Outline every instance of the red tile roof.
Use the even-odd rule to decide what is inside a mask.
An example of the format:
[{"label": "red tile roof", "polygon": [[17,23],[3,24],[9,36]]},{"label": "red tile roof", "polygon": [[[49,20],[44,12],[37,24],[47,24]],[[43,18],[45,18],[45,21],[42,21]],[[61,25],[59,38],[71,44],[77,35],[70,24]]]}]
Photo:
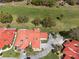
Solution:
[{"label": "red tile roof", "polygon": [[28,41],[29,37],[28,36],[30,32],[27,30],[18,30],[17,36],[15,44],[15,46],[19,46],[19,48],[23,49],[27,47],[28,47],[29,43],[29,39]]},{"label": "red tile roof", "polygon": [[47,32],[43,32],[40,34],[41,38],[45,38],[49,36],[48,35]]},{"label": "red tile roof", "polygon": [[0,48],[3,48],[4,46],[3,42],[4,44],[4,42],[1,38],[0,40]]},{"label": "red tile roof", "polygon": [[76,59],[79,58],[79,41],[73,40],[70,42],[70,41],[65,43],[64,45],[65,47],[64,52],[66,55],[67,56],[73,57],[72,56]]},{"label": "red tile roof", "polygon": [[32,43],[32,48],[40,48],[40,40],[33,40]]},{"label": "red tile roof", "polygon": [[[20,49],[24,49],[29,46],[29,42],[30,43],[32,44],[32,48],[40,48],[40,38],[47,38],[47,36],[48,38],[47,33],[42,33],[42,35],[40,31],[35,29],[33,30],[25,30],[21,29],[23,30],[18,30],[17,38],[16,39],[15,46],[18,46],[18,44]],[[20,42],[22,41],[23,41],[21,45]],[[44,37],[44,35],[45,35],[45,36]]]},{"label": "red tile roof", "polygon": [[2,29],[1,27],[0,32],[0,48],[2,48],[6,45],[8,45],[12,44],[12,43],[15,33],[16,30],[14,29]]},{"label": "red tile roof", "polygon": [[28,40],[25,40],[23,44],[22,45],[21,44],[19,48],[24,49],[29,46],[29,44]]},{"label": "red tile roof", "polygon": [[[45,32],[40,32],[40,30],[38,29],[30,30],[24,29],[20,29],[19,31],[18,29],[16,36],[17,36],[16,39],[14,46],[16,46],[21,49],[24,49],[30,45],[31,42],[32,48],[40,48],[40,38],[47,38],[48,36],[49,35]],[[8,45],[12,44],[14,36],[15,36],[16,29],[8,29],[4,28],[6,29],[2,28],[0,30],[0,48],[2,48],[6,45]]]}]

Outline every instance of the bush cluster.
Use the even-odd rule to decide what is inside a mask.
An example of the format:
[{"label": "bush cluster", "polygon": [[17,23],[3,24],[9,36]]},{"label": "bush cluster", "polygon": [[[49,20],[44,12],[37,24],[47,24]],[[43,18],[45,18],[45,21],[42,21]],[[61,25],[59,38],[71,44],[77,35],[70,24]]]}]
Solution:
[{"label": "bush cluster", "polygon": [[16,22],[21,23],[27,23],[29,19],[29,17],[25,16],[18,16],[16,20]]},{"label": "bush cluster", "polygon": [[[35,18],[31,23],[35,25],[36,26],[37,26],[41,25],[46,28],[49,27],[55,26],[56,24],[53,19],[49,16],[46,17],[41,20],[40,18]],[[0,21],[1,23],[11,23],[13,20],[13,18],[11,14],[7,13],[5,13],[1,12],[0,15]],[[29,17],[22,15],[18,16],[17,17],[16,22],[19,23],[27,23],[29,21]],[[12,27],[9,25],[11,24],[8,24],[7,27],[8,28]]]},{"label": "bush cluster", "polygon": [[77,0],[63,0],[70,5],[72,5],[72,6],[78,3],[79,3],[79,1]]},{"label": "bush cluster", "polygon": [[48,28],[46,27],[51,27],[56,25],[55,21],[49,16],[46,17],[42,19],[42,20],[38,18],[35,19],[31,22],[36,26],[37,26],[41,24],[43,27]]},{"label": "bush cluster", "polygon": [[39,25],[41,21],[40,18],[35,18],[32,22],[35,26]]},{"label": "bush cluster", "polygon": [[1,0],[2,3],[3,1],[3,3],[15,1],[15,2],[20,1],[25,1],[23,0]]},{"label": "bush cluster", "polygon": [[32,4],[39,6],[39,5],[52,7],[56,2],[58,0],[32,0]]},{"label": "bush cluster", "polygon": [[3,23],[11,23],[13,19],[12,15],[7,13],[1,13],[0,16],[0,22]]},{"label": "bush cluster", "polygon": [[45,27],[51,27],[56,25],[55,21],[49,16],[45,17],[41,22],[42,26]]}]

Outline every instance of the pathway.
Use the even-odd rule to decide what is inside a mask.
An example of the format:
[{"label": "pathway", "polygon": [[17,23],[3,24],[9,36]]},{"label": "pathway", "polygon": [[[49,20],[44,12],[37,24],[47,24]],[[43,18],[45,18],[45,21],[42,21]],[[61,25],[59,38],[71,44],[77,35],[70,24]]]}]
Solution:
[{"label": "pathway", "polygon": [[[37,55],[33,56],[31,56],[31,59],[39,59],[43,57],[48,55],[49,52],[53,49],[55,49],[50,45],[53,43],[51,38],[49,38],[47,43],[45,44],[41,44],[41,48],[45,49],[43,51],[38,53]],[[49,36],[50,36],[50,35],[49,34]]]},{"label": "pathway", "polygon": [[46,44],[41,44],[41,48],[45,49],[43,51],[38,53],[37,55],[33,56],[31,56],[31,59],[39,59],[43,57],[48,55],[49,52],[53,49],[55,48],[50,45],[54,43],[55,44],[63,45],[61,44],[65,41],[63,41],[63,37],[61,37],[61,36],[57,34],[57,37],[55,39],[50,33],[48,41]]},{"label": "pathway", "polygon": [[7,57],[3,58],[5,57],[0,57],[0,59],[18,59],[16,58],[11,58],[13,57],[9,58],[5,58]]}]

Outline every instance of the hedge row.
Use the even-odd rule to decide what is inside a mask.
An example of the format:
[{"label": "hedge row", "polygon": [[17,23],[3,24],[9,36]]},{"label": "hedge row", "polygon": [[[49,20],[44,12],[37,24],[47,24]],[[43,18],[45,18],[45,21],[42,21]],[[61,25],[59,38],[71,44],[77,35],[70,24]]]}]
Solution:
[{"label": "hedge row", "polygon": [[[0,15],[0,22],[3,23],[11,23],[13,20],[13,16],[11,14],[5,13],[2,12]],[[18,16],[16,20],[17,23],[24,23],[28,22],[29,18],[25,16]]]}]

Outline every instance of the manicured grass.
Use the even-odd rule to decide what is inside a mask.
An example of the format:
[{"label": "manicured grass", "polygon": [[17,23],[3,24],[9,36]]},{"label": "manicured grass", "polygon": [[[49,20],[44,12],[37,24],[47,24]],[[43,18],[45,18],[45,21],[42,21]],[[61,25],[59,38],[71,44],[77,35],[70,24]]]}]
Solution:
[{"label": "manicured grass", "polygon": [[26,52],[28,56],[33,55],[34,55],[38,52],[32,51],[34,50],[30,47],[28,47],[27,49],[26,47]]},{"label": "manicured grass", "polygon": [[5,57],[17,57],[18,58],[20,54],[19,52],[15,52],[12,50],[8,50],[10,51],[7,51],[2,54],[4,58]]},{"label": "manicured grass", "polygon": [[40,59],[59,59],[57,55],[51,52],[48,54],[48,55]]},{"label": "manicured grass", "polygon": [[79,13],[79,11],[78,13],[79,8],[71,7],[68,8],[68,7],[54,8],[34,8],[22,7],[18,6],[20,7],[15,6],[17,7],[11,6],[13,7],[9,6],[1,6],[0,9],[0,11],[8,12],[8,13],[20,15],[25,15],[33,17],[42,17],[50,15],[51,16],[54,18],[60,15],[60,14],[64,14],[64,17],[68,19],[73,17],[74,18],[78,17]]},{"label": "manicured grass", "polygon": [[[44,31],[49,31],[47,30],[55,31],[59,31],[68,30],[75,27],[79,26],[79,8],[76,6],[70,7],[72,6],[65,7],[55,8],[57,7],[47,8],[40,8],[42,7],[38,8],[33,7],[29,8],[31,7],[19,6],[0,6],[0,11],[7,12],[13,15],[14,15],[14,21],[16,19],[16,15],[24,15],[28,16],[33,19],[33,18],[38,17],[42,18],[41,19],[45,17],[50,15],[53,19],[54,20],[56,21],[56,26],[51,28],[50,30],[50,28],[46,29],[45,27],[45,29],[43,28]],[[27,22],[29,23],[24,24],[20,24],[14,23],[10,24],[12,28],[26,28],[29,29],[27,28],[31,29],[35,26],[30,22],[32,21]],[[18,57],[19,55],[19,53],[16,53],[11,50],[10,51],[4,52],[3,55],[5,57]],[[50,52],[48,55],[41,59],[58,59],[58,56]],[[25,50],[28,52],[28,55],[31,55],[36,53],[34,52],[30,49]],[[59,14],[63,14],[63,17],[61,21],[57,20],[56,17],[59,16],[61,15]]]},{"label": "manicured grass", "polygon": [[[57,25],[56,26],[51,28],[51,31],[57,31],[68,30],[75,27],[79,26],[79,10],[78,6],[76,6],[70,7],[72,6],[65,7],[55,8],[57,7],[47,8],[42,8],[44,7],[37,8],[33,7],[29,8],[31,7],[19,6],[0,6],[0,11],[8,12],[9,13],[15,15],[24,15],[28,16],[33,19],[33,18],[38,17],[43,18],[49,15],[54,19],[52,20],[55,20]],[[29,23],[22,25],[24,24],[11,24],[11,27],[18,28],[27,28],[31,29],[35,26],[30,22],[32,21],[28,22]],[[61,21],[57,20],[56,17],[59,16],[61,15],[59,14],[63,14],[63,17]],[[47,32],[49,30],[48,28]]]}]

